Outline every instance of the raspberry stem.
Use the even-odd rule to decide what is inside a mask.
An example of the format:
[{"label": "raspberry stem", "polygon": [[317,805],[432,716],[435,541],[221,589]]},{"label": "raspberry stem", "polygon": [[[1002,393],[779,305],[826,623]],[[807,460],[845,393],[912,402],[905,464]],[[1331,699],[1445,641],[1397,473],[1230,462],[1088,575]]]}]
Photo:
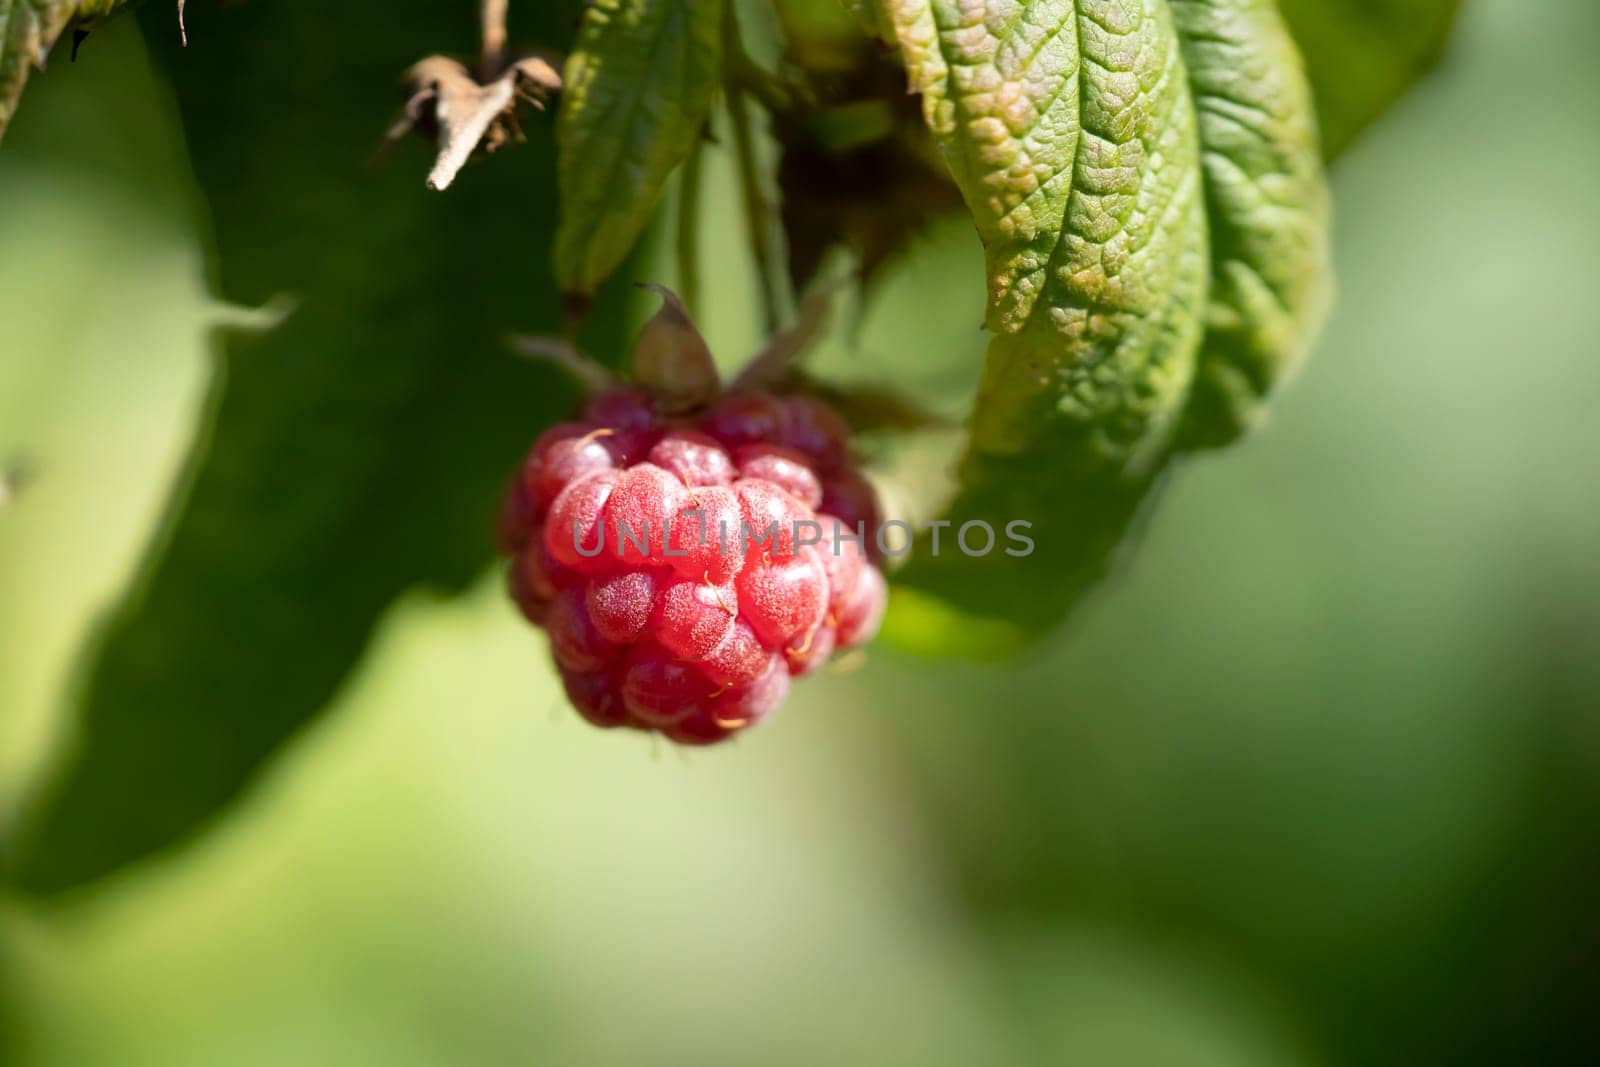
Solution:
[{"label": "raspberry stem", "polygon": [[[792,299],[785,284],[786,276],[775,260],[775,246],[773,240],[773,212],[758,169],[749,117],[745,105],[746,88],[742,82],[730,74],[724,81],[725,99],[729,117],[751,252],[756,266],[767,334],[775,333],[783,320],[786,303]],[[736,4],[728,3],[724,10],[725,53],[731,56],[745,55],[735,11]]]},{"label": "raspberry stem", "polygon": [[692,316],[698,311],[700,290],[699,233],[701,169],[705,132],[703,128],[697,135],[682,168],[680,179],[676,242],[676,252],[679,288],[684,305]]}]

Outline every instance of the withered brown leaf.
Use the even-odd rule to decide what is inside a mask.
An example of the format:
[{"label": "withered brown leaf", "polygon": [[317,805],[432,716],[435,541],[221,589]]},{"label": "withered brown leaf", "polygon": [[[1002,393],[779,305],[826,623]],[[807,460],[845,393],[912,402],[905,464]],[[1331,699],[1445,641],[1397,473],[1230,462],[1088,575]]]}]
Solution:
[{"label": "withered brown leaf", "polygon": [[506,66],[497,78],[481,84],[464,64],[445,56],[431,56],[420,61],[407,72],[406,81],[410,95],[403,115],[388,132],[385,143],[391,144],[413,129],[437,144],[436,160],[426,179],[429,189],[446,190],[471,156],[480,149],[491,153],[508,142],[522,139],[516,111],[523,102],[541,110],[563,83],[555,62],[547,54],[529,54]]}]

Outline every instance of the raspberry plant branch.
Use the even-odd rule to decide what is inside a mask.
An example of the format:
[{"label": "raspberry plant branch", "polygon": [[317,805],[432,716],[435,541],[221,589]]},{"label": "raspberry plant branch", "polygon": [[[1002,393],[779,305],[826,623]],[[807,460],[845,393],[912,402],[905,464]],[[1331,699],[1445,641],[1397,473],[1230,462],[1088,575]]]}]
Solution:
[{"label": "raspberry plant branch", "polygon": [[[757,161],[750,119],[746,109],[744,84],[736,77],[724,75],[724,90],[731,131],[748,239],[756,271],[764,323],[768,334],[776,333],[783,321],[788,303],[786,282],[774,259],[773,227],[774,209],[768,200]],[[725,8],[723,24],[725,57],[744,57],[734,4],[730,3]],[[739,62],[730,58],[727,65],[730,71],[739,68]]]},{"label": "raspberry plant branch", "polygon": [[675,250],[679,287],[682,301],[692,315],[699,310],[701,279],[699,243],[702,191],[702,162],[707,131],[702,130],[696,137],[679,175],[679,193]]},{"label": "raspberry plant branch", "polygon": [[[475,176],[473,194],[425,202],[412,182],[378,174],[356,183],[358,129],[388,104],[380,78],[442,11],[428,0],[345,0],[308,17],[290,4],[225,5],[226,45],[178,58],[169,7],[142,19],[157,65],[171,80],[215,244],[216,298],[249,307],[291,290],[297,307],[271,330],[224,334],[207,426],[145,566],[93,647],[75,701],[77,739],[6,850],[7,875],[26,892],[75,887],[190,836],[229,805],[336,694],[388,604],[411,587],[466,589],[490,558],[482,520],[529,435],[558,418],[571,393],[503,352],[503,323],[559,331],[556,301],[600,309],[584,323],[584,348],[615,363],[623,352],[615,285],[673,170],[691,161],[719,91],[728,98],[744,213],[770,325],[786,321],[794,278],[811,279],[831,246],[849,242],[869,275],[933,214],[966,206],[986,246],[993,341],[954,520],[1016,516],[1035,521],[1040,552],[1026,563],[915,560],[896,577],[906,647],[968,655],[979,632],[1003,654],[1048,631],[1119,555],[1174,456],[1198,444],[1195,382],[1223,367],[1224,411],[1248,415],[1288,365],[1313,321],[1299,275],[1317,260],[1316,169],[1306,150],[1307,96],[1265,0],[1003,0],[981,7],[954,0],[860,0],[894,51],[860,47],[834,93],[790,51],[781,79],[751,65],[721,0],[557,0],[528,7],[540,40],[571,46],[555,138]],[[560,452],[606,465],[630,507],[655,506],[680,492],[645,466],[772,484],[730,506],[787,508],[781,492],[830,514],[871,514],[872,494],[848,464],[847,428],[815,402],[825,392],[860,424],[917,428],[919,418],[882,391],[830,389],[793,366],[805,338],[778,332],[752,390],[700,407],[692,389],[658,407],[579,359],[575,321],[566,348],[520,341],[594,390],[580,434],[552,436]],[[757,655],[823,661],[821,629],[791,644],[743,638],[723,649],[716,690],[685,689],[682,659],[588,643],[591,630],[637,622],[639,577],[627,566],[594,598],[521,584],[527,614],[545,617],[575,705],[614,725],[618,711],[701,744],[749,724],[782,697],[773,662],[744,687]],[[1357,10],[1342,0],[1280,0],[1307,59],[1329,152],[1396,97],[1435,56],[1456,0],[1398,0]],[[486,70],[432,65],[399,125],[451,143],[442,185],[474,151],[518,138],[515,97],[542,104],[562,81],[552,60],[532,70],[509,66],[494,6],[476,5]],[[110,13],[117,1],[0,0],[0,128],[9,118],[23,79],[76,17]],[[786,578],[762,564],[732,594],[704,573],[681,574],[671,607],[677,642],[701,641]],[[755,101],[774,119],[788,233],[772,229],[762,170],[771,143],[747,106]],[[692,315],[672,309],[652,320],[651,345],[692,342]],[[667,351],[639,361],[671,376],[684,370]],[[883,586],[868,583],[855,608],[881,606]],[[807,598],[774,598],[768,624]],[[925,111],[904,109],[907,71]],[[843,608],[823,615],[840,639]],[[850,183],[836,164],[854,152]]]},{"label": "raspberry plant branch", "polygon": [[479,73],[482,80],[487,81],[496,76],[504,66],[507,40],[507,0],[481,0],[481,33],[482,41]]},{"label": "raspberry plant branch", "polygon": [[795,111],[797,104],[793,90],[780,79],[756,63],[742,47],[727,56],[727,78],[751,95],[770,115],[788,115]]}]

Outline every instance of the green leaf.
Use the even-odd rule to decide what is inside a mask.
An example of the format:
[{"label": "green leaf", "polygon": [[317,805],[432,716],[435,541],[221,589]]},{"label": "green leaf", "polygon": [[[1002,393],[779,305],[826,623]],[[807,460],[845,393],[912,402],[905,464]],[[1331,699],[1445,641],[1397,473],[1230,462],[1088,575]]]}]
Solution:
[{"label": "green leaf", "polygon": [[[148,9],[147,38],[172,79],[216,244],[215,288],[220,299],[254,306],[286,293],[293,309],[270,333],[224,335],[206,432],[148,567],[105,627],[76,698],[76,743],[8,850],[9,877],[28,891],[55,891],[83,883],[188,837],[237,797],[288,740],[308,726],[338,689],[390,601],[410,587],[459,590],[491,560],[493,522],[501,486],[531,441],[571,397],[548,372],[511,356],[502,340],[509,329],[552,330],[561,318],[544,249],[553,237],[553,160],[547,124],[529,124],[534,149],[464,174],[458,195],[434,197],[415,178],[427,151],[375,173],[368,167],[377,129],[395,109],[399,71],[408,58],[442,48],[471,49],[471,20],[439,20],[431,0],[352,0],[307,14],[296,5],[256,3],[231,7],[213,25],[205,45],[178,54],[167,9]],[[542,6],[529,34],[558,46],[576,23],[575,2]],[[594,316],[604,334],[587,340],[592,351],[618,351],[622,315]]]},{"label": "green leaf", "polygon": [[558,131],[561,215],[554,253],[556,274],[564,291],[589,295],[619,266],[652,216],[667,177],[688,155],[703,127],[722,74],[722,0],[593,0],[586,10],[576,46],[568,59]]},{"label": "green leaf", "polygon": [[1198,119],[1210,240],[1212,282],[1205,343],[1184,432],[1186,446],[1222,445],[1236,438],[1258,419],[1270,390],[1300,362],[1325,313],[1329,287],[1329,198],[1322,167],[1311,94],[1297,51],[1272,0],[1171,0]]},{"label": "green leaf", "polygon": [[923,537],[916,560],[897,578],[911,607],[889,618],[889,636],[923,652],[971,652],[968,634],[980,626],[988,656],[1010,636],[1019,643],[1041,635],[1070,612],[1115,563],[1173,457],[1186,450],[1227,444],[1256,422],[1271,391],[1301,360],[1325,313],[1328,284],[1328,201],[1310,89],[1294,43],[1271,0],[1038,0],[972,8],[943,0],[887,0],[880,6],[983,241],[988,270],[990,346],[951,524],[984,523],[998,533],[1018,522],[1036,546],[1033,554],[970,557]]},{"label": "green leaf", "polygon": [[75,22],[84,23],[110,13],[123,4],[124,0],[0,0],[0,139],[13,116],[31,68],[43,65],[46,54],[66,29]]},{"label": "green leaf", "polygon": [[1438,60],[1460,5],[1460,0],[1309,0],[1277,0],[1305,59],[1317,106],[1326,159],[1337,158],[1361,132],[1411,88]]},{"label": "green leaf", "polygon": [[1030,523],[1036,547],[1032,555],[967,557],[946,544],[936,558],[928,541],[899,581],[937,596],[973,616],[1013,621],[1030,631],[1058,620],[1078,593],[1100,575],[1164,460],[1196,366],[1207,284],[1206,233],[1195,117],[1175,27],[1166,3],[1092,0],[993,4],[970,18],[954,0],[894,0],[886,4],[912,80],[984,243],[990,281],[986,324],[993,334],[961,474],[964,487],[950,514],[955,526],[984,521],[998,534],[1013,522]]}]

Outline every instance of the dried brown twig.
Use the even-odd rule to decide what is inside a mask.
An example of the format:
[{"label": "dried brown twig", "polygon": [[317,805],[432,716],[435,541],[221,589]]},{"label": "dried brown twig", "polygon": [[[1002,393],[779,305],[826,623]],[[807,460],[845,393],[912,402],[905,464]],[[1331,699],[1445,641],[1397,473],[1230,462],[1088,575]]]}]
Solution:
[{"label": "dried brown twig", "polygon": [[516,113],[519,103],[525,102],[542,110],[550,96],[561,88],[561,79],[554,63],[543,55],[530,55],[513,63],[489,83],[481,85],[462,63],[444,56],[431,56],[411,67],[406,80],[411,93],[403,115],[386,134],[385,148],[413,130],[436,142],[439,151],[427,179],[427,187],[441,191],[450,185],[472,154],[480,148],[492,152],[510,141],[522,139]]},{"label": "dried brown twig", "polygon": [[380,160],[405,133],[415,131],[434,141],[439,152],[427,179],[428,187],[439,191],[448,187],[473,153],[481,148],[491,153],[509,141],[523,139],[517,119],[518,104],[526,102],[542,110],[550,97],[562,88],[558,57],[543,51],[530,52],[508,64],[506,60],[506,28],[507,0],[480,0],[482,47],[477,77],[461,62],[438,54],[417,62],[406,75],[409,97],[402,116],[387,133],[379,154]]},{"label": "dried brown twig", "polygon": [[494,76],[503,66],[507,39],[506,17],[507,13],[507,0],[483,0],[481,7],[482,39],[480,74],[486,79]]}]

